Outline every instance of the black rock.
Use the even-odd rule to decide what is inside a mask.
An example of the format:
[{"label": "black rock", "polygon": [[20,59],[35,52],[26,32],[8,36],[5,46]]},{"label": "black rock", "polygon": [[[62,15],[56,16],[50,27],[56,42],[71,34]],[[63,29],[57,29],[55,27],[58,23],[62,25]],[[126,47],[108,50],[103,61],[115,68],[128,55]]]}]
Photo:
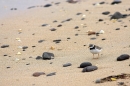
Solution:
[{"label": "black rock", "polygon": [[37,46],[33,46],[31,47],[35,47]]},{"label": "black rock", "polygon": [[103,19],[99,19],[98,21],[103,21]]},{"label": "black rock", "polygon": [[52,41],[56,43],[61,41],[61,39],[57,39]]},{"label": "black rock", "polygon": [[80,27],[76,26],[75,25],[75,29],[78,29]]},{"label": "black rock", "polygon": [[61,27],[63,25],[60,24],[56,27]]},{"label": "black rock", "polygon": [[127,27],[127,25],[123,26],[126,27]]},{"label": "black rock", "polygon": [[106,40],[104,37],[102,40]]},{"label": "black rock", "polygon": [[44,24],[42,25],[43,27],[48,25],[49,24]]},{"label": "black rock", "polygon": [[101,2],[98,4],[104,4],[106,2]]},{"label": "black rock", "polygon": [[118,4],[122,2],[121,0],[114,0],[111,4],[111,5]]},{"label": "black rock", "polygon": [[5,48],[10,46],[9,45],[2,45],[1,48]]},{"label": "black rock", "polygon": [[58,22],[57,20],[54,20],[53,23]]},{"label": "black rock", "polygon": [[123,15],[119,12],[115,12],[110,19],[118,19],[123,18]]},{"label": "black rock", "polygon": [[83,72],[90,72],[98,69],[98,67],[96,66],[89,66],[85,67],[82,71]]},{"label": "black rock", "polygon": [[53,28],[49,30],[53,31],[57,31],[56,30],[55,28]]},{"label": "black rock", "polygon": [[83,13],[78,13],[75,15],[81,15]]},{"label": "black rock", "polygon": [[41,43],[46,40],[39,40],[38,43]]},{"label": "black rock", "polygon": [[53,6],[51,4],[48,4],[44,5],[44,7],[48,7]]},{"label": "black rock", "polygon": [[75,36],[78,36],[80,34],[75,34]]},{"label": "black rock", "polygon": [[122,61],[130,58],[130,56],[127,54],[124,54],[120,55],[118,58],[117,56],[117,61]]},{"label": "black rock", "polygon": [[88,66],[92,66],[93,65],[89,62],[84,62],[80,64],[80,68],[83,68]]},{"label": "black rock", "polygon": [[44,60],[48,60],[52,59],[53,56],[54,58],[54,54],[49,52],[44,52],[42,56],[43,61]]},{"label": "black rock", "polygon": [[73,19],[71,18],[70,18],[65,21],[71,21]]},{"label": "black rock", "polygon": [[29,47],[27,46],[23,46],[22,49],[27,49]]},{"label": "black rock", "polygon": [[101,13],[104,15],[107,15],[111,13],[108,11],[106,11]]},{"label": "black rock", "polygon": [[37,6],[30,6],[32,7],[28,7],[27,9],[35,8]]},{"label": "black rock", "polygon": [[37,56],[36,59],[37,60],[42,59],[42,57],[41,56]]},{"label": "black rock", "polygon": [[67,64],[63,64],[63,67],[67,67],[73,65],[70,63],[65,63]]},{"label": "black rock", "polygon": [[66,38],[69,39],[70,39],[70,37]]},{"label": "black rock", "polygon": [[50,73],[45,76],[48,76],[56,75],[56,72],[52,72],[54,73]]},{"label": "black rock", "polygon": [[6,67],[7,69],[11,67]]},{"label": "black rock", "polygon": [[120,30],[120,28],[116,28],[115,30]]},{"label": "black rock", "polygon": [[6,54],[4,55],[2,56],[9,56]]}]

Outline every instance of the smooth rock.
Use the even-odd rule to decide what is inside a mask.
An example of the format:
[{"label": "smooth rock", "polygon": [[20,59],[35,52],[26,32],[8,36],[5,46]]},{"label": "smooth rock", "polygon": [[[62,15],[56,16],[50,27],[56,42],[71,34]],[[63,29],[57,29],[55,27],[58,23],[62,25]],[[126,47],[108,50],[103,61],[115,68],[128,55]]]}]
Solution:
[{"label": "smooth rock", "polygon": [[98,69],[98,67],[96,66],[89,66],[85,67],[82,71],[83,72],[90,72]]},{"label": "smooth rock", "polygon": [[56,29],[54,28],[49,29],[52,31],[56,31]]},{"label": "smooth rock", "polygon": [[103,21],[103,19],[99,19],[98,21]]},{"label": "smooth rock", "polygon": [[42,72],[35,72],[35,74],[34,72],[32,76],[37,77],[41,75],[44,75],[46,73]]},{"label": "smooth rock", "polygon": [[78,29],[80,27],[76,26],[75,25],[75,29]]},{"label": "smooth rock", "polygon": [[67,67],[73,65],[70,63],[65,63],[67,64],[63,64],[63,67]]},{"label": "smooth rock", "polygon": [[10,46],[9,45],[2,45],[1,48],[5,48]]},{"label": "smooth rock", "polygon": [[44,60],[48,60],[52,59],[53,56],[54,58],[54,54],[49,52],[44,52],[42,56],[43,61]]},{"label": "smooth rock", "polygon": [[101,79],[98,79],[94,82],[97,83],[101,83]]},{"label": "smooth rock", "polygon": [[111,13],[108,11],[106,11],[101,13],[104,15],[107,15]]},{"label": "smooth rock", "polygon": [[83,13],[78,13],[75,15],[81,15]]},{"label": "smooth rock", "polygon": [[51,4],[48,4],[44,5],[44,7],[48,7],[53,6]]},{"label": "smooth rock", "polygon": [[98,4],[105,4],[105,2],[103,1]]},{"label": "smooth rock", "polygon": [[61,27],[63,25],[60,24],[56,27]]},{"label": "smooth rock", "polygon": [[73,19],[71,18],[70,18],[65,21],[71,21]]},{"label": "smooth rock", "polygon": [[56,72],[52,72],[54,73],[50,73],[45,76],[51,76],[56,75]]},{"label": "smooth rock", "polygon": [[39,40],[38,43],[41,43],[46,40]]},{"label": "smooth rock", "polygon": [[22,49],[27,49],[29,47],[27,46],[23,46]]},{"label": "smooth rock", "polygon": [[43,27],[48,25],[49,24],[44,24],[42,25]]},{"label": "smooth rock", "polygon": [[120,30],[120,28],[116,28],[115,30]]},{"label": "smooth rock", "polygon": [[111,5],[118,4],[122,2],[121,0],[114,0],[111,4]]},{"label": "smooth rock", "polygon": [[83,68],[88,66],[92,66],[93,65],[89,62],[84,62],[80,64],[80,68]]},{"label": "smooth rock", "polygon": [[125,17],[119,12],[115,12],[110,19],[119,19]]},{"label": "smooth rock", "polygon": [[117,56],[117,61],[121,61],[129,59],[130,57],[128,54],[124,54],[120,55],[118,58]]},{"label": "smooth rock", "polygon": [[41,56],[37,56],[36,59],[37,60],[42,59],[42,57]]}]

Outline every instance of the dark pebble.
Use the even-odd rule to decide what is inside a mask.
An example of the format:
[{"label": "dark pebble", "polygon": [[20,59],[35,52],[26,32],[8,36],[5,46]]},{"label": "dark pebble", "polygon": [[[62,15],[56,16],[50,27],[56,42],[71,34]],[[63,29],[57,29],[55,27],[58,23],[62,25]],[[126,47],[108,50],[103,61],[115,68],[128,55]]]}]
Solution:
[{"label": "dark pebble", "polygon": [[75,15],[81,15],[83,13],[78,13]]},{"label": "dark pebble", "polygon": [[127,27],[127,25],[123,26],[126,27]]},{"label": "dark pebble", "polygon": [[11,67],[6,67],[7,69]]},{"label": "dark pebble", "polygon": [[35,47],[37,46],[33,46],[31,47]]},{"label": "dark pebble", "polygon": [[101,13],[104,15],[107,15],[111,13],[108,11],[106,11]]},{"label": "dark pebble", "polygon": [[65,63],[67,64],[63,64],[63,67],[67,67],[73,65],[70,63]]},{"label": "dark pebble", "polygon": [[103,21],[103,19],[99,19],[98,21]]},{"label": "dark pebble", "polygon": [[78,29],[79,27],[80,26],[75,26],[75,29]]},{"label": "dark pebble", "polygon": [[66,39],[71,39],[69,37]]},{"label": "dark pebble", "polygon": [[129,59],[130,57],[128,54],[124,54],[120,55],[118,58],[117,56],[117,61],[121,61]]},{"label": "dark pebble", "polygon": [[78,36],[78,34],[75,34],[75,36]]},{"label": "dark pebble", "polygon": [[89,62],[84,62],[80,64],[80,68],[83,68],[88,66],[92,66],[93,65]]},{"label": "dark pebble", "polygon": [[5,48],[10,46],[9,45],[2,45],[1,48]]},{"label": "dark pebble", "polygon": [[26,51],[24,48],[23,51]]},{"label": "dark pebble", "polygon": [[42,57],[41,56],[37,56],[36,59],[37,60],[42,59]]},{"label": "dark pebble", "polygon": [[25,64],[28,65],[30,65],[30,63]]},{"label": "dark pebble", "polygon": [[49,29],[52,31],[56,31],[56,29],[54,28]]},{"label": "dark pebble", "polygon": [[73,19],[71,18],[70,18],[65,21],[71,21]]},{"label": "dark pebble", "polygon": [[37,77],[41,75],[45,75],[45,73],[43,72],[36,72],[32,74],[34,75],[32,76]]},{"label": "dark pebble", "polygon": [[110,19],[117,19],[124,18],[124,16],[119,12],[115,12]]},{"label": "dark pebble", "polygon": [[41,43],[46,40],[39,40],[38,43]]},{"label": "dark pebble", "polygon": [[82,45],[85,46],[87,45]]},{"label": "dark pebble", "polygon": [[53,6],[51,4],[48,4],[44,5],[44,7],[48,7]]},{"label": "dark pebble", "polygon": [[35,8],[37,6],[30,6],[32,7],[28,7],[27,9]]},{"label": "dark pebble", "polygon": [[27,49],[29,47],[27,46],[23,46],[22,49]]},{"label": "dark pebble", "polygon": [[86,10],[84,11],[88,11],[90,10]]},{"label": "dark pebble", "polygon": [[58,5],[61,3],[59,2],[54,3],[57,5]]},{"label": "dark pebble", "polygon": [[60,24],[56,27],[61,27],[63,25]]},{"label": "dark pebble", "polygon": [[2,56],[9,56],[6,54],[4,55]]},{"label": "dark pebble", "polygon": [[122,82],[118,82],[119,85],[124,85],[126,83]]},{"label": "dark pebble", "polygon": [[101,2],[98,4],[105,4],[105,2]]},{"label": "dark pebble", "polygon": [[97,37],[93,37],[89,39],[94,40],[97,39],[95,38]]},{"label": "dark pebble", "polygon": [[120,28],[116,28],[115,30],[120,30]]},{"label": "dark pebble", "polygon": [[43,27],[48,25],[49,24],[44,24],[42,25]]},{"label": "dark pebble", "polygon": [[55,39],[57,40],[53,40],[53,42],[60,42],[62,40],[60,39]]},{"label": "dark pebble", "polygon": [[48,60],[52,59],[53,56],[54,58],[54,54],[49,52],[44,52],[42,55],[42,59],[44,60]]},{"label": "dark pebble", "polygon": [[85,67],[82,71],[83,72],[90,72],[98,69],[98,67],[96,66],[89,66]]},{"label": "dark pebble", "polygon": [[53,23],[58,22],[57,20],[54,20]]},{"label": "dark pebble", "polygon": [[102,40],[106,40],[104,37]]},{"label": "dark pebble", "polygon": [[51,76],[56,75],[56,72],[52,72],[54,73],[50,73],[45,76]]},{"label": "dark pebble", "polygon": [[85,20],[85,18],[81,18],[81,20]]},{"label": "dark pebble", "polygon": [[115,0],[110,4],[112,5],[121,3],[121,0]]}]

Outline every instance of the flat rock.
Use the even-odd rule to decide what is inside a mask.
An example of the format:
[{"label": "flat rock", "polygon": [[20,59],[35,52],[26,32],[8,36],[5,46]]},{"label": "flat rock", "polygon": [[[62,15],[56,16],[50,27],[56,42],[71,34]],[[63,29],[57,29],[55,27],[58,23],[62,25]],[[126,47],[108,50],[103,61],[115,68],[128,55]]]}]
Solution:
[{"label": "flat rock", "polygon": [[9,47],[9,45],[2,45],[1,48],[5,48]]},{"label": "flat rock", "polygon": [[22,49],[27,49],[29,47],[27,46],[23,46]]},{"label": "flat rock", "polygon": [[39,40],[38,43],[41,43],[46,40]]},{"label": "flat rock", "polygon": [[48,4],[44,5],[44,7],[48,7],[53,6],[51,4]]},{"label": "flat rock", "polygon": [[36,59],[37,60],[39,60],[43,58],[41,56],[37,56]]},{"label": "flat rock", "polygon": [[98,67],[96,66],[89,66],[85,67],[82,71],[83,72],[90,72],[98,69]]},{"label": "flat rock", "polygon": [[56,72],[52,72],[54,73],[50,73],[45,76],[51,76],[56,75]]},{"label": "flat rock", "polygon": [[104,15],[107,15],[111,13],[108,11],[106,11],[101,13]]},{"label": "flat rock", "polygon": [[103,21],[103,19],[99,19],[98,21]]},{"label": "flat rock", "polygon": [[119,12],[115,12],[110,19],[117,19],[124,18],[127,17],[123,15]]},{"label": "flat rock", "polygon": [[47,24],[42,24],[43,27],[49,25]]},{"label": "flat rock", "polygon": [[122,2],[121,0],[114,0],[111,4],[111,5],[118,4]]},{"label": "flat rock", "polygon": [[42,56],[43,61],[44,60],[48,60],[52,59],[53,56],[54,58],[54,54],[49,52],[44,52]]},{"label": "flat rock", "polygon": [[70,63],[65,63],[67,64],[63,64],[63,67],[67,67],[73,65]]},{"label": "flat rock", "polygon": [[36,72],[32,74],[32,76],[37,77],[41,75],[44,75],[46,73],[42,72]]},{"label": "flat rock", "polygon": [[80,64],[80,68],[83,68],[88,66],[92,66],[93,65],[89,62],[84,62]]},{"label": "flat rock", "polygon": [[118,58],[117,56],[117,61],[121,61],[129,59],[130,57],[128,54],[124,54],[120,55]]}]

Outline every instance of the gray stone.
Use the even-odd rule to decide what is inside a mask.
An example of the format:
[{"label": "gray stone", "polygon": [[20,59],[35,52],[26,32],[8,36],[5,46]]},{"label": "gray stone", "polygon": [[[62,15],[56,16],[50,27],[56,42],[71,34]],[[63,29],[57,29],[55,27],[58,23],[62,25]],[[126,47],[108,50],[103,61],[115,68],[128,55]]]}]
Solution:
[{"label": "gray stone", "polygon": [[56,75],[56,72],[52,72],[54,73],[50,73],[45,76],[51,76]]},{"label": "gray stone", "polygon": [[85,67],[82,71],[83,72],[90,72],[98,69],[98,67],[96,66],[89,66]]},{"label": "gray stone", "polygon": [[93,65],[89,62],[84,62],[80,64],[80,68],[83,68],[88,66],[92,66]]},{"label": "gray stone", "polygon": [[117,56],[117,61],[122,61],[130,58],[130,56],[127,54],[124,54],[120,55],[118,58]]},{"label": "gray stone", "polygon": [[49,52],[44,52],[42,56],[42,59],[47,60],[53,59],[51,58],[54,57],[54,54]]},{"label": "gray stone", "polygon": [[67,64],[63,64],[63,67],[67,67],[73,65],[70,63],[65,63]]}]

